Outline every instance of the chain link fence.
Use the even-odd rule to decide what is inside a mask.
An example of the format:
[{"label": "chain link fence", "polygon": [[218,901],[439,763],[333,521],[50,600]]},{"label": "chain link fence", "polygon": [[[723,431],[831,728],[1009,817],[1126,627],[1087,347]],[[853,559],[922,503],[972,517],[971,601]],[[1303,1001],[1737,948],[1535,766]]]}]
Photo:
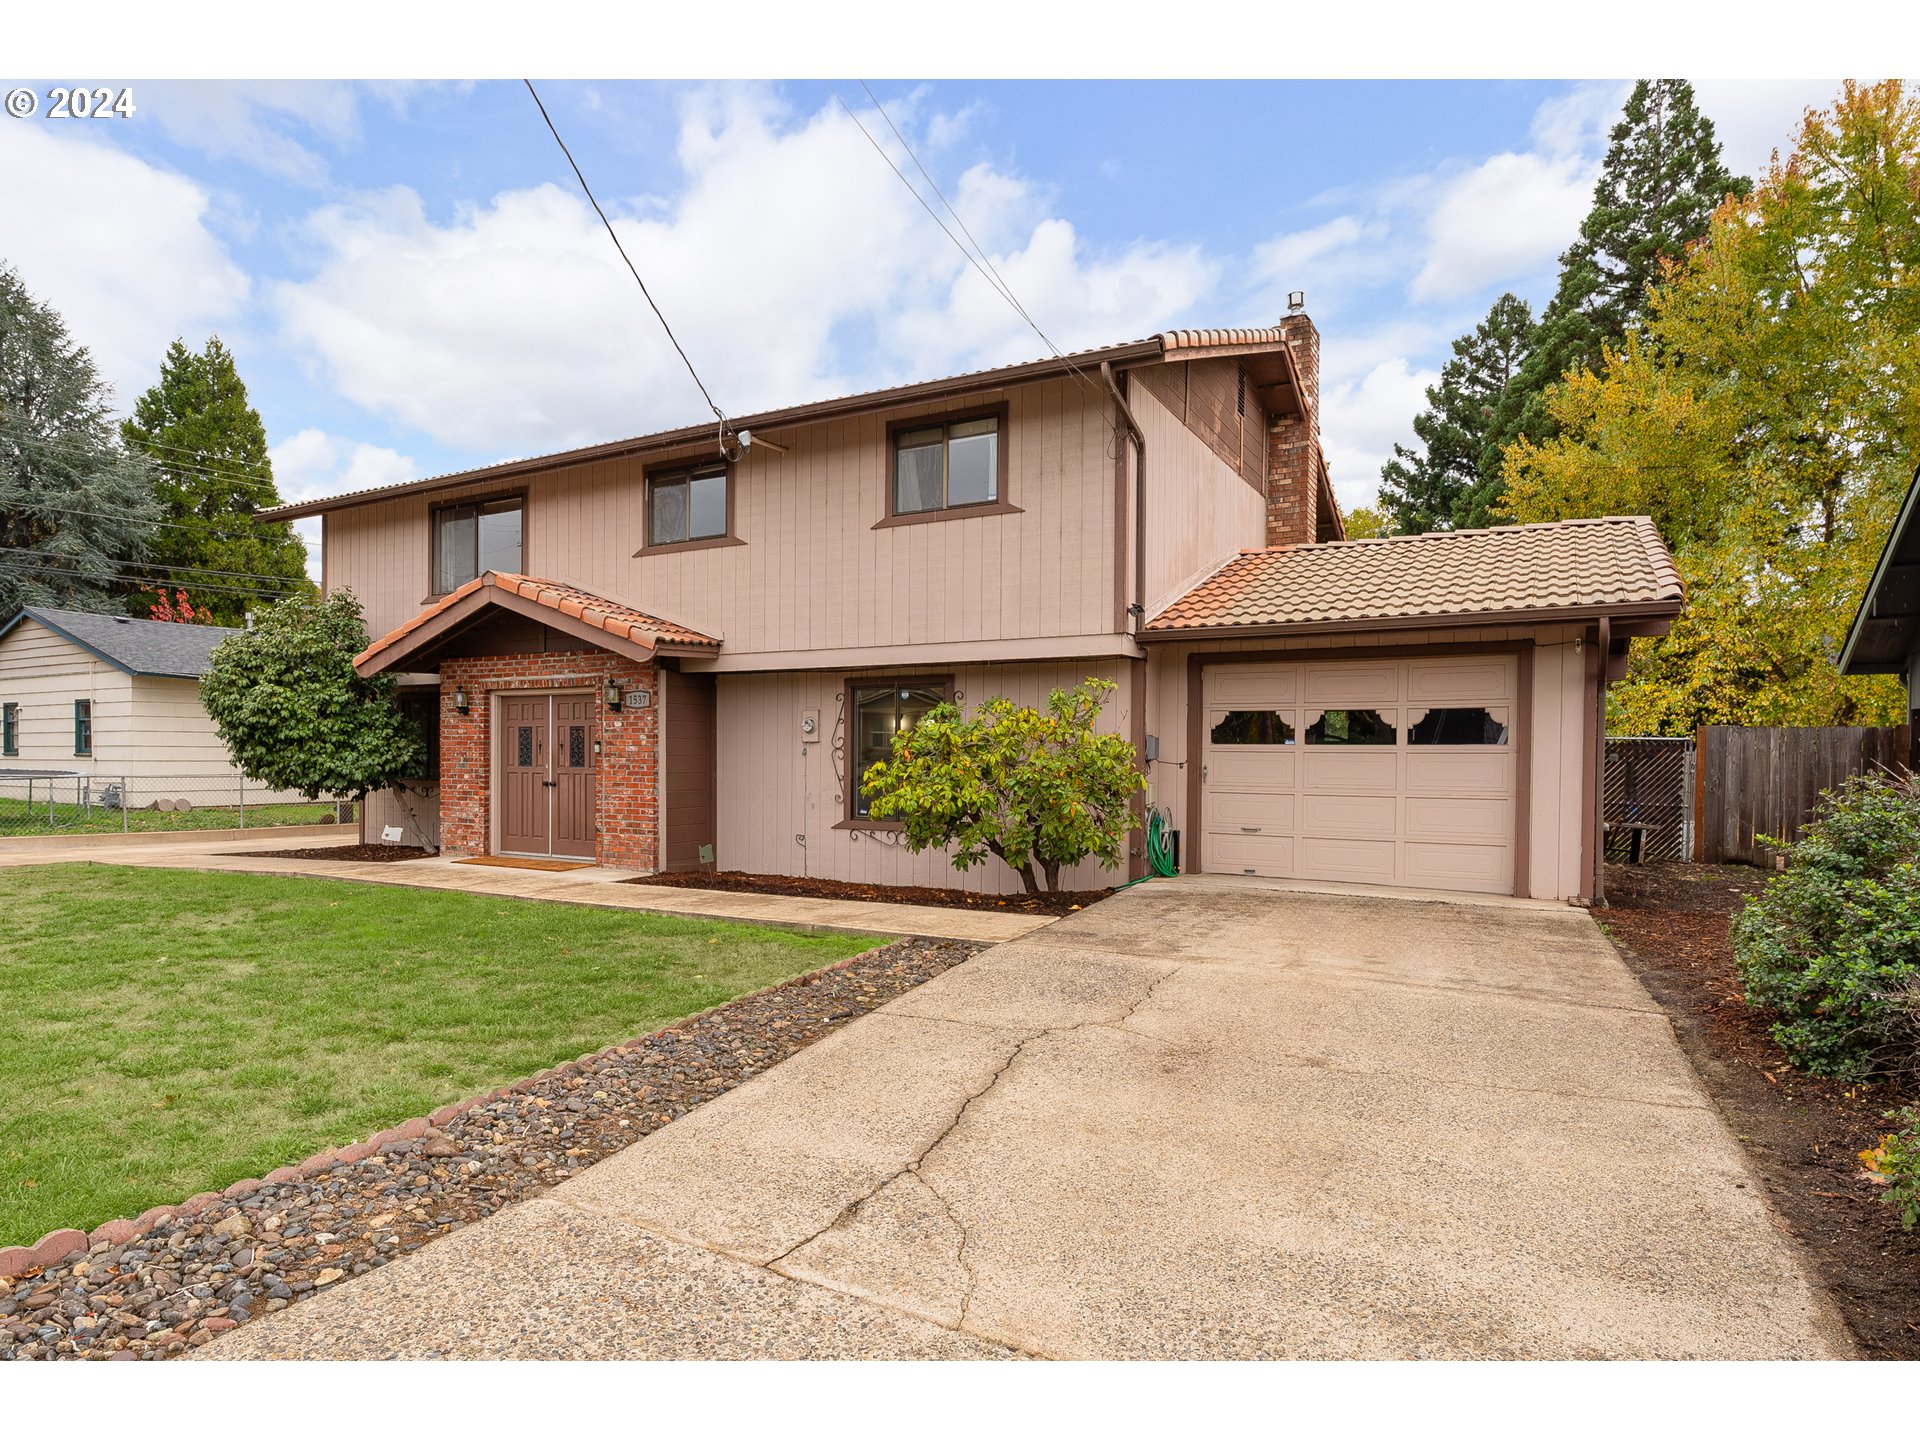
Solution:
[{"label": "chain link fence", "polygon": [[231,774],[183,776],[112,775],[0,769],[0,836],[20,836],[104,833],[184,832],[322,824],[358,825],[358,803],[351,800],[309,800],[295,792],[273,790]]}]

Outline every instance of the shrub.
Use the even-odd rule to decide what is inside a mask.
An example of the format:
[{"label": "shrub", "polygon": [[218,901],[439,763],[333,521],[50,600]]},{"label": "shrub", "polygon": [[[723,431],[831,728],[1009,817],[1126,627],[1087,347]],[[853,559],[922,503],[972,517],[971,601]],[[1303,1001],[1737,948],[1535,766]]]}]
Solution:
[{"label": "shrub", "polygon": [[249,779],[316,798],[323,794],[360,798],[418,772],[424,745],[417,727],[396,708],[396,681],[391,675],[358,676],[352,658],[368,643],[360,605],[350,592],[340,591],[325,600],[293,597],[268,608],[256,627],[221,641],[200,684],[203,703],[236,764]]},{"label": "shrub", "polygon": [[1912,1229],[1920,1220],[1920,1107],[1890,1113],[1887,1118],[1903,1124],[1903,1129],[1882,1137],[1878,1148],[1861,1153],[1860,1160],[1868,1170],[1885,1178],[1887,1183],[1882,1195],[1883,1201],[1898,1207],[1903,1228]]},{"label": "shrub", "polygon": [[1070,690],[1053,690],[1043,711],[995,696],[966,717],[950,702],[934,707],[914,728],[894,735],[893,758],[870,766],[861,781],[873,818],[898,817],[910,850],[954,846],[953,867],[963,870],[996,855],[1019,875],[1028,894],[1040,893],[1036,865],[1049,892],[1058,891],[1059,870],[1091,856],[1109,870],[1120,865],[1128,832],[1138,823],[1128,804],[1145,785],[1132,744],[1119,735],[1095,733],[1092,726],[1114,682],[1090,678]]},{"label": "shrub", "polygon": [[1912,779],[1879,774],[1854,778],[1825,796],[1818,816],[1788,853],[1788,869],[1745,907],[1732,926],[1732,943],[1749,1004],[1774,1012],[1773,1035],[1796,1065],[1816,1074],[1858,1079],[1899,1067],[1903,1025],[1900,996],[1920,978],[1920,796]]}]

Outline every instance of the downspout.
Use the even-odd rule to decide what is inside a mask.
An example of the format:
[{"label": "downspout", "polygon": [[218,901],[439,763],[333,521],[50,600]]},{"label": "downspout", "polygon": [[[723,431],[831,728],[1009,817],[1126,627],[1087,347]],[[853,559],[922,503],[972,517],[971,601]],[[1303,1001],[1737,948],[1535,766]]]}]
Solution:
[{"label": "downspout", "polygon": [[1592,758],[1593,769],[1590,782],[1594,794],[1592,843],[1594,860],[1591,897],[1593,906],[1605,905],[1604,867],[1605,863],[1604,772],[1606,748],[1606,699],[1611,661],[1610,617],[1604,615],[1598,618],[1597,642],[1599,662],[1596,690],[1595,748]]},{"label": "downspout", "polygon": [[1136,451],[1135,497],[1133,514],[1134,566],[1133,600],[1126,607],[1127,614],[1134,620],[1130,633],[1137,637],[1144,627],[1145,618],[1144,601],[1145,544],[1144,523],[1146,444],[1144,434],[1128,406],[1110,362],[1103,360],[1100,364],[1101,374],[1115,400],[1118,411],[1129,431]]},{"label": "downspout", "polygon": [[[1144,523],[1146,446],[1144,434],[1128,406],[1110,362],[1102,360],[1100,368],[1119,413],[1131,435],[1136,453],[1133,535],[1134,541],[1133,600],[1126,605],[1124,614],[1132,620],[1130,632],[1137,640],[1145,625],[1145,552]],[[1144,658],[1129,661],[1135,683],[1130,687],[1133,740],[1144,765],[1146,736],[1144,711],[1146,686]],[[1129,843],[1128,870],[1130,882],[1147,876],[1147,859],[1144,848],[1136,849]],[[1129,806],[1139,820],[1144,837],[1146,820],[1144,793],[1135,794]]]}]

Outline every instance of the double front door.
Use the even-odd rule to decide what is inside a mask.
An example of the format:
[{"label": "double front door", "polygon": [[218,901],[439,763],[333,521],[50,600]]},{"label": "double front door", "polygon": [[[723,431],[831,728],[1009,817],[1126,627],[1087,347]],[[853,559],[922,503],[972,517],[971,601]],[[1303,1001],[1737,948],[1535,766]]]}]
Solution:
[{"label": "double front door", "polygon": [[596,852],[596,739],[593,722],[594,698],[589,694],[512,695],[500,699],[495,780],[499,821],[498,846],[500,853],[594,859]]}]

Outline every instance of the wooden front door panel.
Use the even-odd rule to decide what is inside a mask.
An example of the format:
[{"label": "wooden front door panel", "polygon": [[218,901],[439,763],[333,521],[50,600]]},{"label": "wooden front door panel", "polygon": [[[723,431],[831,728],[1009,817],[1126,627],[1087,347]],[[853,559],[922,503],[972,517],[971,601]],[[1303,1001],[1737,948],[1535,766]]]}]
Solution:
[{"label": "wooden front door panel", "polygon": [[596,806],[597,758],[594,752],[593,698],[583,695],[551,696],[553,710],[552,783],[553,809],[552,854],[592,859],[596,852]]},{"label": "wooden front door panel", "polygon": [[499,808],[499,848],[506,853],[550,854],[549,793],[545,785],[549,755],[549,696],[507,697],[500,702],[500,724],[497,742],[496,797]]}]

